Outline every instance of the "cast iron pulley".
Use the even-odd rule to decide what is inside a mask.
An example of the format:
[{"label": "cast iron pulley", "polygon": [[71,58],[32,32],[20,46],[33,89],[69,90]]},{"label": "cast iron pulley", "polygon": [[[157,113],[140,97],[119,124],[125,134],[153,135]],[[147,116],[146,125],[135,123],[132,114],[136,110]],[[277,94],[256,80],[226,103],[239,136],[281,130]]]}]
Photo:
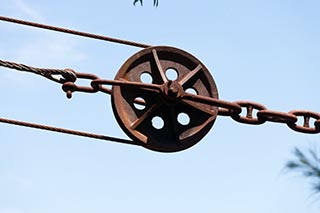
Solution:
[{"label": "cast iron pulley", "polygon": [[115,76],[115,80],[142,83],[146,85],[151,85],[158,86],[159,90],[146,87],[112,86],[112,105],[114,114],[120,126],[123,130],[132,140],[140,142],[142,146],[152,150],[163,152],[174,152],[186,149],[192,146],[198,142],[206,135],[213,125],[217,116],[218,111],[218,107],[198,102],[196,100],[187,100],[182,97],[187,94],[196,96],[199,95],[218,99],[218,94],[215,82],[208,70],[199,60],[190,54],[182,50],[176,48],[164,46],[153,46],[155,47],[146,48],[135,54],[126,61]]}]

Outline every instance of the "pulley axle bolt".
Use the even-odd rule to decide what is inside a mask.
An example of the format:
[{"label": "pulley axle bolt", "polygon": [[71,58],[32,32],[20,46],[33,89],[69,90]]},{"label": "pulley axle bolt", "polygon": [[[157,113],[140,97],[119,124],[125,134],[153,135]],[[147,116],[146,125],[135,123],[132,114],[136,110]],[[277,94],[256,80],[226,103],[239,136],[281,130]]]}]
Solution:
[{"label": "pulley axle bolt", "polygon": [[171,100],[175,100],[183,96],[184,91],[182,87],[179,83],[180,82],[169,80],[169,81],[165,83],[164,87],[163,92],[167,98],[169,98]]}]

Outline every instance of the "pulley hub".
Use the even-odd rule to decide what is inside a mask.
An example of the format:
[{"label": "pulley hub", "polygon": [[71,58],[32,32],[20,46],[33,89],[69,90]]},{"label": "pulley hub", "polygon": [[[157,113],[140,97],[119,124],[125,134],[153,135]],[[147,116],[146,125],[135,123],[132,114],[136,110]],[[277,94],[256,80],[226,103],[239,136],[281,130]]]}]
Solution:
[{"label": "pulley hub", "polygon": [[178,81],[176,81],[168,80],[164,85],[162,90],[164,98],[166,98],[168,102],[175,101],[179,101],[179,99],[183,96],[184,92],[184,90],[182,86],[180,85]]}]

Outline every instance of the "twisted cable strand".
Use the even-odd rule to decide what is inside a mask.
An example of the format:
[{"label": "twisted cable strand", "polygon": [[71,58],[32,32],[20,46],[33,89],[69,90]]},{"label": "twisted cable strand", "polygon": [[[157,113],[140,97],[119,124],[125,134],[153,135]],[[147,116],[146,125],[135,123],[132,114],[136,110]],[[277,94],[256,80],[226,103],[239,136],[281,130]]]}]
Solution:
[{"label": "twisted cable strand", "polygon": [[[68,81],[72,81],[73,82],[75,81],[77,77],[74,71],[70,69],[57,69],[39,68],[33,67],[23,64],[12,62],[0,60],[0,66],[21,71],[29,72],[37,74],[42,76],[59,83],[64,83]],[[62,78],[54,75],[60,75],[64,78]]]}]

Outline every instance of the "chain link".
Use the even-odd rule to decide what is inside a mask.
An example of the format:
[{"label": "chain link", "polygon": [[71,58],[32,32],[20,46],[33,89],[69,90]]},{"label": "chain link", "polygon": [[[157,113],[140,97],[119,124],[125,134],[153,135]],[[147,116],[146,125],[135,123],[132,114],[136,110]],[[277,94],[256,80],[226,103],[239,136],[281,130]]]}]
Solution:
[{"label": "chain link", "polygon": [[272,122],[289,124],[294,124],[299,119],[293,114],[291,114],[283,112],[268,110],[261,110],[257,112],[257,115],[259,119]]},{"label": "chain link", "polygon": [[245,101],[236,101],[235,104],[237,104],[241,107],[246,109],[246,116],[242,116],[239,114],[234,112],[230,115],[232,119],[233,119],[241,123],[256,125],[262,124],[267,121],[259,118],[260,117],[254,117],[253,112],[253,110],[266,110],[266,107],[263,105],[255,102]]},{"label": "chain link", "polygon": [[[298,117],[303,117],[304,121],[303,125],[302,126],[295,123],[287,123],[288,127],[298,132],[314,134],[319,133],[320,131],[319,125],[318,125],[320,121],[320,114],[315,112],[304,110],[292,110],[294,111],[290,111],[289,114],[292,114]],[[316,119],[316,120],[313,126],[310,125],[310,118]]]}]

